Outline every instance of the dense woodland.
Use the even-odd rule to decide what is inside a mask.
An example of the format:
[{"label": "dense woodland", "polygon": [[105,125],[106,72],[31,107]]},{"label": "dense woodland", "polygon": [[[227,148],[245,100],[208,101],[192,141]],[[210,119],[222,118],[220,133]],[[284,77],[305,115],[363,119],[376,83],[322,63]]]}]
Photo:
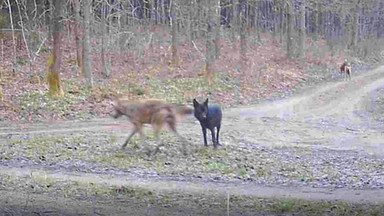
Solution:
[{"label": "dense woodland", "polygon": [[[319,60],[325,57],[319,54],[325,47],[333,55],[341,52],[357,61],[377,62],[383,59],[382,51],[384,32],[384,1],[376,0],[329,0],[325,1],[315,0],[65,0],[1,0],[0,20],[1,56],[3,70],[11,70],[16,75],[20,69],[20,64],[25,64],[29,66],[27,74],[43,79],[48,78],[50,95],[64,95],[59,82],[63,63],[63,46],[67,43],[73,44],[75,54],[73,67],[86,81],[89,86],[93,86],[95,70],[101,73],[104,80],[114,75],[115,56],[134,56],[133,60],[125,61],[126,65],[134,64],[139,60],[149,64],[153,59],[140,60],[147,53],[159,53],[165,47],[170,55],[169,68],[177,68],[186,62],[181,53],[186,45],[199,54],[191,57],[200,61],[202,65],[200,69],[195,70],[196,74],[203,73],[211,83],[215,73],[220,70],[215,67],[218,61],[229,55],[238,55],[237,71],[251,70],[251,74],[263,69],[249,68],[257,56],[246,54],[251,51],[258,53],[257,47],[267,46],[263,41],[263,37],[276,44],[284,55],[284,61],[298,61],[302,65]],[[43,52],[51,56],[44,62],[45,68],[43,72],[36,69],[36,65],[41,63],[39,59]],[[237,47],[238,53],[223,52],[224,47],[230,45]],[[91,59],[93,55],[98,55],[100,65],[94,65]],[[12,57],[11,64],[5,64],[7,57]],[[162,34],[158,34],[157,29],[162,29]],[[157,59],[165,58],[158,54]],[[21,54],[20,49],[27,53]]]}]

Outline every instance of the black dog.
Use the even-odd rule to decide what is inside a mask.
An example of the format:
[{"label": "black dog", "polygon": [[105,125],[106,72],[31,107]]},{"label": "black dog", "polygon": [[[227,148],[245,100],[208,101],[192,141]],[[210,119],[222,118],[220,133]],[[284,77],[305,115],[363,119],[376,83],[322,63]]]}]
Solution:
[{"label": "black dog", "polygon": [[[194,110],[194,115],[199,121],[201,125],[204,139],[204,145],[207,146],[207,137],[206,139],[207,128],[211,131],[214,148],[216,148],[221,145],[219,142],[219,133],[221,125],[222,116],[222,112],[219,106],[216,105],[208,106],[208,98],[203,104],[199,104],[196,99],[193,100]],[[217,129],[217,135],[215,139],[215,132],[214,128],[216,127]]]}]

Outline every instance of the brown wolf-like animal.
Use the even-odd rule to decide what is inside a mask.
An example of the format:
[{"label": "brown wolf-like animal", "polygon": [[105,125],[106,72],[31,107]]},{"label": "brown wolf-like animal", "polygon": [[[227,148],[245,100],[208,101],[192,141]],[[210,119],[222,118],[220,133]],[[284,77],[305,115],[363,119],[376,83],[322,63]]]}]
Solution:
[{"label": "brown wolf-like animal", "polygon": [[144,99],[137,101],[132,101],[125,99],[116,99],[112,104],[115,109],[115,113],[111,115],[115,118],[117,118],[123,115],[127,116],[131,122],[134,126],[134,129],[125,142],[122,147],[123,150],[126,147],[131,138],[138,132],[143,137],[143,133],[142,129],[144,124],[151,124],[155,132],[155,136],[157,140],[160,131],[164,125],[168,125],[168,126],[179,138],[184,140],[184,138],[180,136],[176,129],[176,124],[178,119],[183,116],[188,115],[193,113],[193,108],[183,105],[169,104],[165,104],[162,100],[156,99]]},{"label": "brown wolf-like animal", "polygon": [[345,74],[345,80],[347,80],[347,75],[350,81],[351,79],[351,66],[349,62],[348,62],[346,58],[345,60],[341,66],[340,67],[340,72]]}]

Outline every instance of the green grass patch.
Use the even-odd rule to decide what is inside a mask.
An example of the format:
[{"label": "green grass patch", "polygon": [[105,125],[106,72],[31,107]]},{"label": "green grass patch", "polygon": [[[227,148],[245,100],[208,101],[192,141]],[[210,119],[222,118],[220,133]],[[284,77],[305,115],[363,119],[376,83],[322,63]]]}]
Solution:
[{"label": "green grass patch", "polygon": [[94,162],[104,164],[111,165],[120,169],[139,168],[144,168],[149,167],[149,166],[148,162],[141,157],[139,156],[130,156],[126,155],[126,156],[121,153],[117,153],[116,155],[108,156],[102,156],[104,155],[96,156],[91,156],[91,161]]}]

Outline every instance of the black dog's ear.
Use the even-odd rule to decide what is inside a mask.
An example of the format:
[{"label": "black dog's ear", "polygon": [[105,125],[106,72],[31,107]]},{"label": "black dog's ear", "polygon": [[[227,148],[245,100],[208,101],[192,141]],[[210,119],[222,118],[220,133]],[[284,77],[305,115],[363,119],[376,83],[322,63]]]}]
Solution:
[{"label": "black dog's ear", "polygon": [[207,107],[208,103],[208,97],[204,103],[204,105],[206,105]]},{"label": "black dog's ear", "polygon": [[199,105],[199,104],[196,99],[193,99],[193,104],[195,108],[197,105]]}]

